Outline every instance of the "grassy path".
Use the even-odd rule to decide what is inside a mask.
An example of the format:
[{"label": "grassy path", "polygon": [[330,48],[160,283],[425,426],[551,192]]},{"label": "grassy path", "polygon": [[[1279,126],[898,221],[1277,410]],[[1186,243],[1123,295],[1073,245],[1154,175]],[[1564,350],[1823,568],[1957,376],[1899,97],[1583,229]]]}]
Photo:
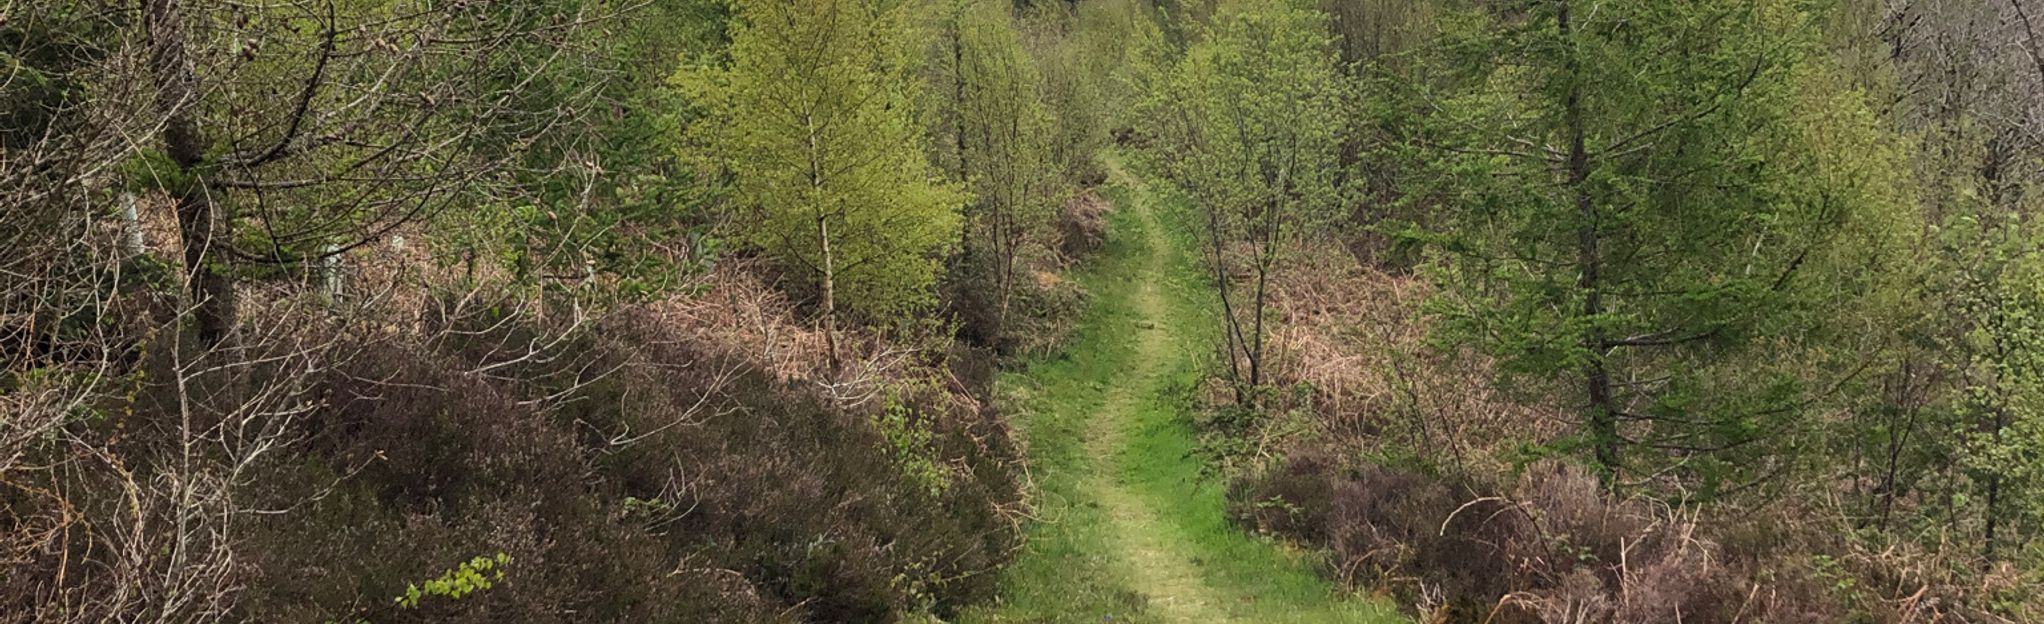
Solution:
[{"label": "grassy path", "polygon": [[1198,379],[1194,359],[1210,342],[1198,296],[1206,293],[1183,242],[1169,226],[1165,209],[1143,183],[1110,162],[1116,211],[1105,259],[1081,278],[1094,300],[1071,350],[1002,379],[1001,388],[1027,439],[1039,489],[1039,517],[1024,553],[1006,574],[999,602],[961,617],[964,623],[1163,622],[1402,622],[1388,607],[1363,600],[1345,600],[1313,574],[1303,556],[1241,534],[1224,521],[1221,485],[1201,479],[1185,409],[1187,390]]}]

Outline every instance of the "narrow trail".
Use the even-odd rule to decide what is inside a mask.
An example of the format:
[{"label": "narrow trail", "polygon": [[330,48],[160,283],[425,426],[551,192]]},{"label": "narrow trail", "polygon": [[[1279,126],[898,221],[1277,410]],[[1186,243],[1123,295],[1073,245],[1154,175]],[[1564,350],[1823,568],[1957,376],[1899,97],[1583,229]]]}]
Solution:
[{"label": "narrow trail", "polygon": [[960,623],[1160,622],[1177,623],[1276,622],[1404,622],[1390,607],[1364,599],[1347,599],[1312,572],[1307,555],[1248,536],[1226,523],[1221,483],[1202,478],[1185,397],[1199,376],[1193,360],[1211,344],[1200,298],[1206,291],[1169,220],[1174,213],[1140,180],[1109,159],[1110,195],[1117,206],[1105,256],[1080,279],[1093,299],[1070,349],[1003,378],[999,386],[1027,441],[1038,488],[1038,519],[1022,554],[1006,574],[996,603],[961,615]]},{"label": "narrow trail", "polygon": [[[1165,368],[1173,363],[1172,325],[1159,293],[1165,270],[1165,250],[1169,248],[1147,192],[1122,169],[1114,167],[1115,179],[1137,193],[1126,209],[1140,222],[1146,249],[1138,279],[1129,294],[1130,307],[1143,322],[1138,323],[1135,347],[1124,375],[1109,383],[1108,397],[1098,417],[1090,420],[1089,453],[1096,458],[1116,458],[1127,446],[1143,397],[1163,391]],[[1221,593],[1207,586],[1197,566],[1186,558],[1184,549],[1164,538],[1157,510],[1146,504],[1125,475],[1116,473],[1111,466],[1098,467],[1085,479],[1086,491],[1106,509],[1116,549],[1132,573],[1131,583],[1146,596],[1149,609],[1166,622],[1228,621],[1226,614],[1208,601]]]}]

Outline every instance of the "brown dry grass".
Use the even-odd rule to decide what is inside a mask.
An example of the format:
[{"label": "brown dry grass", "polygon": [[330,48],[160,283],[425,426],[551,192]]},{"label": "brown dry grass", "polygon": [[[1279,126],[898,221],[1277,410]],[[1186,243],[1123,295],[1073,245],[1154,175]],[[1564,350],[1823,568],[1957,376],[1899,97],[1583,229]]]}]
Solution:
[{"label": "brown dry grass", "polygon": [[1095,191],[1091,189],[1075,194],[1062,205],[1058,219],[1059,239],[1058,250],[1063,259],[1068,263],[1080,260],[1099,250],[1105,244],[1108,226],[1106,216],[1114,207]]},{"label": "brown dry grass", "polygon": [[1272,380],[1279,385],[1309,384],[1313,410],[1322,420],[1330,442],[1344,448],[1371,448],[1384,435],[1398,435],[1431,445],[1445,445],[1458,457],[1480,457],[1521,440],[1544,441],[1567,432],[1568,423],[1561,409],[1514,400],[1497,387],[1489,360],[1465,348],[1447,354],[1427,343],[1429,323],[1420,306],[1431,292],[1421,276],[1395,274],[1369,267],[1333,242],[1318,242],[1294,255],[1314,262],[1295,262],[1277,273],[1272,294],[1272,308],[1277,324],[1271,333]]},{"label": "brown dry grass", "polygon": [[[1894,540],[1882,545],[1847,537],[1856,526],[1836,498],[1817,491],[1756,506],[1722,505],[1705,510],[1643,498],[1613,499],[1581,468],[1544,462],[1518,470],[1506,459],[1520,442],[1546,442],[1570,432],[1567,406],[1538,403],[1500,388],[1489,360],[1467,348],[1444,350],[1428,342],[1429,320],[1421,305],[1431,294],[1423,277],[1372,268],[1332,243],[1311,244],[1276,276],[1272,295],[1271,382],[1311,388],[1303,410],[1316,424],[1313,434],[1288,440],[1284,460],[1236,483],[1235,514],[1256,527],[1330,548],[1336,574],[1349,584],[1399,588],[1426,621],[1650,623],[1674,621],[1833,622],[1849,616],[1885,623],[2010,622],[1979,608],[2001,596],[2027,595],[2024,576],[2010,564],[1972,576],[1971,543],[1929,549]],[[1357,461],[1371,450],[1415,451],[1443,471],[1433,474]],[[1811,366],[1795,359],[1781,366]]]},{"label": "brown dry grass", "polygon": [[767,283],[756,266],[743,261],[727,262],[703,278],[701,294],[671,298],[651,305],[649,311],[675,334],[686,336],[704,352],[749,364],[783,382],[814,384],[842,405],[853,407],[871,400],[890,387],[899,387],[912,378],[935,378],[952,389],[951,399],[974,411],[979,407],[963,383],[940,367],[929,366],[943,355],[927,353],[920,347],[893,342],[869,330],[843,329],[838,337],[844,367],[834,375],[829,367],[826,335],[816,324],[803,321],[804,315],[784,293]]},{"label": "brown dry grass", "polygon": [[817,354],[825,353],[826,339],[820,328],[795,322],[792,304],[784,294],[770,287],[754,274],[733,263],[711,273],[705,281],[706,290],[697,297],[674,298],[655,304],[653,310],[663,323],[690,337],[713,353],[751,363],[783,382],[822,378],[827,372],[828,362]]}]

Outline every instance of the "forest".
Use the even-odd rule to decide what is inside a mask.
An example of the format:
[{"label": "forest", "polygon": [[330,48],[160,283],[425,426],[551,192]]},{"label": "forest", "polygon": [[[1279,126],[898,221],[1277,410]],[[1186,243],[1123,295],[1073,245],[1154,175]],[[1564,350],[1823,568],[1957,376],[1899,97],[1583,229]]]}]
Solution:
[{"label": "forest", "polygon": [[2044,622],[2044,225],[2044,16],[2040,0],[10,0],[0,3],[0,622],[517,622],[838,623],[1327,622],[1453,624],[2002,624]]}]

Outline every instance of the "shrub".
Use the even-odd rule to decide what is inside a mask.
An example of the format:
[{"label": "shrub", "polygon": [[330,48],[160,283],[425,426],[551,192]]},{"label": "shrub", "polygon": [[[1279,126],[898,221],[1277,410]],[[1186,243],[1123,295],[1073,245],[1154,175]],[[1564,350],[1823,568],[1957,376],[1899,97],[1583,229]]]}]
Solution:
[{"label": "shrub", "polygon": [[[50,528],[54,542],[0,568],[0,617],[119,619],[168,611],[170,596],[143,582],[173,569],[202,601],[174,613],[264,622],[890,622],[914,612],[946,613],[991,595],[992,573],[1017,547],[1016,523],[1004,515],[1021,497],[1008,430],[978,397],[991,373],[967,374],[977,384],[949,383],[942,356],[883,369],[894,400],[860,402],[827,395],[787,363],[746,357],[658,305],[626,310],[592,323],[504,304],[467,306],[479,314],[427,314],[423,335],[367,331],[281,310],[259,310],[243,317],[270,330],[265,341],[206,358],[246,358],[197,379],[194,425],[216,437],[187,451],[176,444],[181,405],[169,380],[178,359],[158,348],[141,360],[129,398],[105,396],[104,417],[66,421],[64,435],[33,444],[22,465],[47,464],[79,448],[103,449],[66,471],[8,472],[25,487],[0,491],[10,524],[6,545]],[[208,498],[198,533],[180,531],[177,484],[191,482]],[[113,529],[62,531],[66,517]],[[887,436],[884,422],[899,422],[915,434]],[[761,318],[788,319],[790,309],[769,307]]]},{"label": "shrub", "polygon": [[1057,222],[1059,234],[1058,250],[1068,263],[1082,260],[1105,246],[1108,226],[1106,215],[1113,207],[1095,191],[1088,190],[1075,195],[1065,203],[1059,213]]},{"label": "shrub", "polygon": [[1512,622],[1532,624],[1707,622],[1813,623],[1847,621],[1863,599],[1826,590],[1800,549],[1789,547],[1757,551],[1731,551],[1712,539],[1715,532],[1672,509],[1659,509],[1643,500],[1612,500],[1586,470],[1568,463],[1534,463],[1510,489],[1465,482],[1367,463],[1341,465],[1323,450],[1298,451],[1272,470],[1237,481],[1232,498],[1238,518],[1255,527],[1325,547],[1339,576],[1352,586],[1397,586],[1417,602],[1431,596],[1443,601],[1437,614],[1453,622]]}]

